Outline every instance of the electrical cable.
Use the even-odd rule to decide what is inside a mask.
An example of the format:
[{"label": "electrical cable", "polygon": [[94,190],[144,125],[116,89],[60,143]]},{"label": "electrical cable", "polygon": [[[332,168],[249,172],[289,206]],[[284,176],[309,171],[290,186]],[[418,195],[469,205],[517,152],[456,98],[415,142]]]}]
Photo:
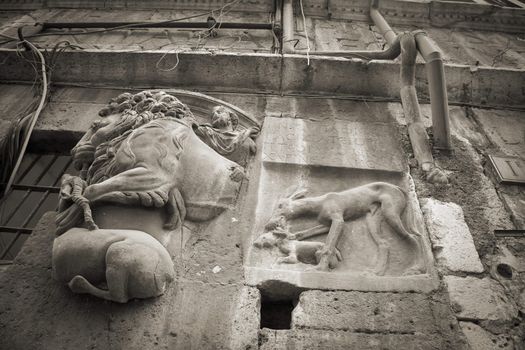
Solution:
[{"label": "electrical cable", "polygon": [[33,115],[24,141],[21,149],[16,163],[11,173],[10,177],[4,190],[4,197],[7,195],[15,179],[16,174],[20,165],[24,154],[27,148],[29,141],[31,135],[37,120],[44,106],[46,99],[48,90],[47,79],[47,74],[45,58],[35,45],[25,39],[23,42],[31,48],[39,57],[41,61],[42,81],[43,88],[41,98],[37,108]]},{"label": "electrical cable", "polygon": [[[164,24],[182,21],[199,17],[207,16],[215,11],[221,11],[227,7],[232,6],[241,0],[234,0],[216,9],[211,10],[204,13],[193,15],[175,19],[156,22],[139,22],[131,24],[116,27],[90,31],[67,33],[62,32],[58,33],[55,32],[51,33],[40,33],[26,36],[26,38],[32,38],[46,36],[79,35],[83,35],[101,33],[130,28],[141,26],[145,24],[155,24],[159,25]],[[0,46],[7,43],[17,40],[19,40],[15,38],[6,41],[0,42]],[[232,10],[230,9],[228,12]]]}]

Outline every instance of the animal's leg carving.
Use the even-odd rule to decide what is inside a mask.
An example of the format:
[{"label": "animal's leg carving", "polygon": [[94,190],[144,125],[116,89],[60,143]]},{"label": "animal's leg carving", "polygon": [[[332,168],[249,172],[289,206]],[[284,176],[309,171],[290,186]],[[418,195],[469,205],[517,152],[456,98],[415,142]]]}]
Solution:
[{"label": "animal's leg carving", "polygon": [[377,260],[376,265],[373,272],[377,275],[384,275],[387,265],[389,254],[389,247],[386,240],[382,239],[379,234],[381,219],[378,215],[374,215],[371,213],[366,213],[366,220],[367,227],[372,237],[378,248],[378,256]]},{"label": "animal's leg carving", "polygon": [[410,233],[405,227],[401,220],[401,215],[406,205],[402,206],[398,205],[389,201],[384,201],[382,205],[383,212],[385,220],[401,237],[414,246],[415,250],[415,265],[408,270],[405,274],[409,275],[421,273],[425,271],[424,263],[422,259],[421,235],[413,230]]},{"label": "animal's leg carving", "polygon": [[98,227],[95,223],[93,219],[92,214],[89,203],[89,200],[82,196],[78,196],[76,197],[72,197],[72,200],[82,209],[84,217],[84,221],[85,221],[90,231],[98,229]]},{"label": "animal's leg carving", "polygon": [[334,255],[337,260],[336,251],[336,246],[339,239],[344,230],[344,221],[341,214],[334,217],[336,218],[332,218],[332,221],[325,245],[321,250],[318,255],[319,259],[318,265],[314,268],[317,270],[324,271],[328,271],[330,266],[330,261],[334,261]]},{"label": "animal's leg carving", "polygon": [[304,230],[293,233],[291,233],[288,237],[289,239],[294,240],[302,240],[329,232],[330,227],[325,225],[319,225],[308,229]]},{"label": "animal's leg carving", "polygon": [[[401,220],[401,215],[404,210],[406,205],[401,206],[401,205],[394,203],[390,200],[383,200],[381,208],[386,222],[398,233],[401,237],[410,241],[415,241],[410,232],[406,229]],[[413,232],[414,235],[420,236],[418,232]]]},{"label": "animal's leg carving", "polygon": [[[336,267],[339,261],[342,261],[342,256],[339,250],[340,249],[335,248],[335,255],[330,256],[329,259],[329,268],[333,269],[334,268]],[[315,257],[318,262],[320,261],[320,259],[322,252],[322,248],[315,252]]]},{"label": "animal's leg carving", "polygon": [[276,261],[279,263],[294,264],[299,263],[299,262],[296,255],[294,253],[293,255],[289,255],[285,257],[281,257]]},{"label": "animal's leg carving", "polygon": [[165,183],[156,172],[150,170],[144,167],[138,167],[127,170],[112,177],[100,183],[89,185],[84,192],[85,197],[92,202],[96,201],[100,197],[108,194],[112,192],[139,192],[148,191],[154,188],[161,188]]}]

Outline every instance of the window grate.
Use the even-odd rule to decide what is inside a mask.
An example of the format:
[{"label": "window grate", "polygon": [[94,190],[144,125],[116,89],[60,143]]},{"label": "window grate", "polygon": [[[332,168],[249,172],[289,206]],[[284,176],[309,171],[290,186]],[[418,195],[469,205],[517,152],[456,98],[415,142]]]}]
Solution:
[{"label": "window grate", "polygon": [[59,154],[47,154],[27,153],[24,157],[17,176],[10,192],[0,203],[0,263],[8,263],[14,259],[39,220],[46,211],[54,211],[58,202],[58,195],[61,177],[65,172],[76,176],[77,172],[73,166],[71,156]]}]

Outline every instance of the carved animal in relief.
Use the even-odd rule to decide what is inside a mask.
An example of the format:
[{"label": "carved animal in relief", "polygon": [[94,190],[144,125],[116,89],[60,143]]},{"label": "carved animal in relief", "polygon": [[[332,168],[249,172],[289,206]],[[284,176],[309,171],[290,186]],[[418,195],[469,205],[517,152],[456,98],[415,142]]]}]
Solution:
[{"label": "carved animal in relief", "polygon": [[[113,100],[108,108],[99,113],[105,118],[95,122],[73,150],[74,164],[81,172],[80,177],[65,176],[62,183],[56,235],[53,246],[52,265],[54,278],[69,285],[74,293],[87,293],[105,299],[123,303],[133,298],[147,298],[162,295],[175,277],[174,264],[166,247],[176,229],[181,228],[185,217],[195,221],[206,221],[218,215],[234,203],[244,175],[244,169],[208,146],[194,133],[195,121],[189,108],[173,96],[161,91],[145,91],[134,95],[125,93]],[[103,221],[106,209],[115,220]],[[97,227],[93,218],[102,220]]]},{"label": "carved animal in relief", "polygon": [[[266,248],[277,247],[286,256],[278,258],[277,262],[280,263],[294,264],[299,262],[307,264],[318,264],[320,259],[320,254],[325,244],[321,242],[301,241],[292,239],[292,235],[285,229],[278,228],[260,235],[254,242],[254,246],[258,248]],[[336,247],[335,252],[335,256],[330,257],[329,266],[331,268],[335,268],[338,262],[342,260],[342,256],[339,250]]]},{"label": "carved animal in relief", "polygon": [[[328,233],[325,245],[321,250],[317,270],[326,271],[330,268],[330,263],[336,255],[336,245],[344,230],[344,222],[362,217],[365,217],[368,230],[378,247],[378,259],[373,272],[379,275],[384,275],[387,266],[389,247],[386,241],[379,234],[381,219],[385,220],[401,238],[415,246],[416,252],[416,264],[406,273],[419,273],[423,272],[420,250],[420,234],[414,229],[408,230],[402,222],[401,217],[407,205],[407,195],[400,187],[384,182],[375,182],[340,192],[331,192],[320,196],[305,198],[306,190],[300,189],[288,197],[279,199],[270,219],[265,226],[265,231],[272,231],[292,219],[308,215],[316,215],[319,225],[290,235],[290,239],[302,240],[317,235]],[[377,218],[380,213],[383,218]]]}]

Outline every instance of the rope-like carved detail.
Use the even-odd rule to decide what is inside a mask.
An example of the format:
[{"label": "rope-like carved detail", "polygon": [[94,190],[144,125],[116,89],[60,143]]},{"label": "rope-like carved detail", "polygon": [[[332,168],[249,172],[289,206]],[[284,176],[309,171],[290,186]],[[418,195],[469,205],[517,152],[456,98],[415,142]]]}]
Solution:
[{"label": "rope-like carved detail", "polygon": [[84,223],[85,222],[89,230],[96,230],[98,228],[93,219],[89,200],[83,196],[84,191],[87,186],[87,183],[79,177],[66,174],[63,177],[59,197],[59,213],[63,212],[72,205],[77,205],[82,210]]}]

